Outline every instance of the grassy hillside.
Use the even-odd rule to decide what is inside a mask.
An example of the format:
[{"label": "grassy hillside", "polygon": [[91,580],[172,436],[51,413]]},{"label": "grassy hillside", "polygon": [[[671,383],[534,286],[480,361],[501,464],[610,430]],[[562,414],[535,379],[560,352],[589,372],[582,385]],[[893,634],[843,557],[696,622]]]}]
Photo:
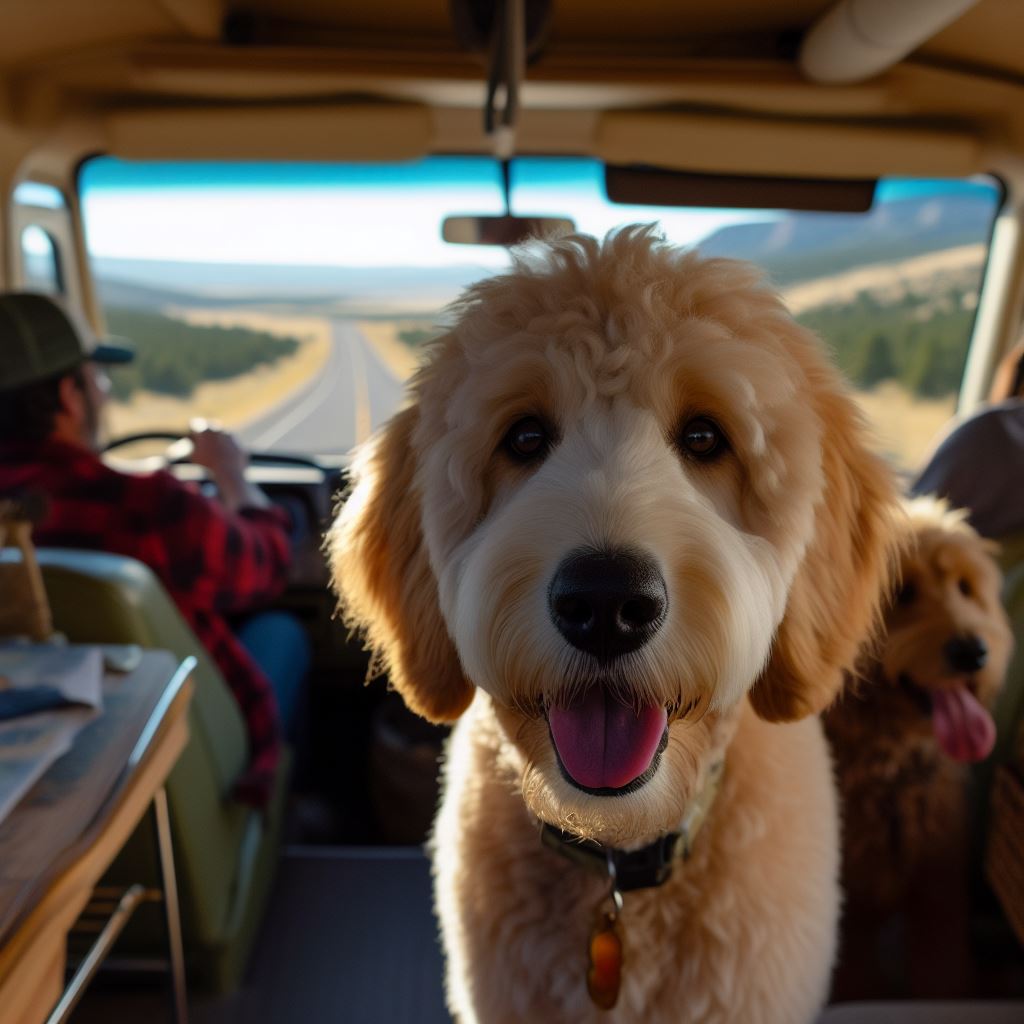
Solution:
[{"label": "grassy hillside", "polygon": [[779,286],[833,275],[869,264],[897,262],[949,249],[984,243],[988,239],[998,200],[996,191],[984,187],[963,189],[954,187],[948,194],[930,194],[878,203],[864,215],[815,212],[791,212],[776,220],[736,224],[723,227],[699,243],[699,250],[708,256],[725,256],[748,259],[760,265]]},{"label": "grassy hillside", "polygon": [[110,333],[128,338],[135,348],[136,357],[132,364],[115,370],[112,375],[114,397],[125,401],[137,389],[187,398],[201,381],[229,379],[249,371],[257,366],[272,363],[295,352],[300,345],[297,339],[239,327],[198,326],[161,314],[121,308],[107,308],[106,313]]},{"label": "grassy hillside", "polygon": [[907,294],[900,301],[884,304],[863,291],[853,302],[822,306],[802,313],[797,317],[802,323],[822,336],[832,349],[842,370],[860,387],[870,388],[886,380],[897,380],[909,393],[928,398],[939,398],[955,393],[960,387],[975,310],[973,303],[961,289],[951,288],[935,296]]}]

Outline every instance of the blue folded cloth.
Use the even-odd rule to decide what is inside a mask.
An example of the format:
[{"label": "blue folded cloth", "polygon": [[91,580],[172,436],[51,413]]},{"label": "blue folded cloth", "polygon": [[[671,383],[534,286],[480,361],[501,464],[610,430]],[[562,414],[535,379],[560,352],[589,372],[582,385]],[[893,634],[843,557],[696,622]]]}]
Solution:
[{"label": "blue folded cloth", "polygon": [[21,689],[12,689],[0,691],[0,722],[36,713],[65,707],[77,702],[69,701],[61,691],[55,687],[42,685]]},{"label": "blue folded cloth", "polygon": [[12,643],[0,645],[0,722],[72,706],[82,706],[101,709],[104,662],[102,649],[95,645],[72,645]]}]

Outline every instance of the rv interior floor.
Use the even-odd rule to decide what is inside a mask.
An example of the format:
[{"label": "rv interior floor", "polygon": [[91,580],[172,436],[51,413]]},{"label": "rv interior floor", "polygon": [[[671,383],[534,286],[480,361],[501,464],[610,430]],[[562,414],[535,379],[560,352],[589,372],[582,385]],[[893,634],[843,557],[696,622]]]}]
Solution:
[{"label": "rv interior floor", "polygon": [[[344,1021],[349,1024],[449,1024],[444,1004],[441,955],[431,903],[429,863],[420,849],[404,847],[290,847],[284,857],[267,916],[242,989],[230,996],[216,999],[196,993],[190,1000],[190,1024],[315,1024]],[[165,1019],[168,1001],[161,986],[100,984],[90,990],[71,1019],[76,1024],[132,1024],[140,1021]]]}]

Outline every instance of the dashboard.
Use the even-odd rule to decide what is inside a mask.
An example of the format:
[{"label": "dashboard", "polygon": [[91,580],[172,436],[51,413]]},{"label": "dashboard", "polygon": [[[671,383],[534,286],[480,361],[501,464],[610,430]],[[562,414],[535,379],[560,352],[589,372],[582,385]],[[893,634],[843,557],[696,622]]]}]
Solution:
[{"label": "dashboard", "polygon": [[[260,462],[249,466],[246,471],[247,479],[263,490],[274,504],[288,512],[292,523],[291,532],[293,559],[289,580],[289,589],[326,591],[329,585],[329,576],[322,550],[323,536],[331,521],[337,496],[344,488],[346,479],[343,466],[318,466],[311,462],[300,465],[284,461],[276,462],[273,456],[262,456]],[[168,468],[179,479],[196,483],[205,495],[216,498],[216,487],[205,470],[192,464],[180,463]]]}]

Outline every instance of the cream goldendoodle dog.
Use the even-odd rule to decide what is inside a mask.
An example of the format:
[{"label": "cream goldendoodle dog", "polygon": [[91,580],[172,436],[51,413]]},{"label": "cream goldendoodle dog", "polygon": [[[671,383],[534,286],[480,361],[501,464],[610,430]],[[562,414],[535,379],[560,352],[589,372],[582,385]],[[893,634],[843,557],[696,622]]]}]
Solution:
[{"label": "cream goldendoodle dog", "polygon": [[459,1021],[809,1021],[825,997],[833,957],[838,903],[837,811],[829,762],[816,713],[831,700],[875,616],[890,562],[892,487],[884,466],[864,448],[861,419],[816,339],[798,326],[750,266],[680,252],[643,227],[596,239],[576,235],[519,252],[511,271],[472,287],[411,386],[412,402],[361,452],[352,493],[331,533],[333,573],[348,621],[362,628],[410,708],[433,720],[459,720],[450,743],[434,844],[436,899],[447,957],[448,1004]]}]

